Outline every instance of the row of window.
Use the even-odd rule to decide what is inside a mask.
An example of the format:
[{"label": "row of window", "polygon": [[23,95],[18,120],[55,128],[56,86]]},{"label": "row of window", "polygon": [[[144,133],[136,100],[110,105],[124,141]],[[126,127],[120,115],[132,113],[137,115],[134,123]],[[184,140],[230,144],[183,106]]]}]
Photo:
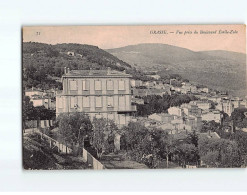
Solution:
[{"label": "row of window", "polygon": [[[69,83],[69,89],[72,90],[78,90],[78,85],[77,80],[70,80]],[[82,90],[84,91],[88,91],[90,88],[90,81],[88,80],[83,80],[82,83]],[[100,80],[95,80],[94,83],[94,89],[96,90],[100,90],[98,91],[102,90],[102,81]],[[125,90],[125,81],[123,80],[119,80],[118,83],[118,90]],[[112,80],[108,80],[107,83],[107,90],[114,90],[114,85]]]},{"label": "row of window", "polygon": [[[82,107],[87,108],[91,107],[90,106],[90,97],[88,96],[84,96],[86,97],[82,97]],[[103,101],[102,96],[96,96],[95,99],[95,107],[98,108],[103,107]],[[74,108],[78,107],[78,98],[76,97],[70,97],[70,108]],[[125,107],[125,96],[119,96],[118,99],[119,104],[118,105],[120,109],[124,109]],[[114,100],[113,96],[108,96],[107,99],[107,107],[114,107]],[[58,100],[58,106],[59,108],[63,108],[63,100],[64,99],[60,98]]]}]

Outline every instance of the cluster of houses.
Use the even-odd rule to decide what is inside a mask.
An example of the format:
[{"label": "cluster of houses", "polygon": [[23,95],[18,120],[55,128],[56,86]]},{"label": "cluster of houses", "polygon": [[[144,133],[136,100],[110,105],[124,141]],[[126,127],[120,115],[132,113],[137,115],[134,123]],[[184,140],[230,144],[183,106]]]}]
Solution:
[{"label": "cluster of houses", "polygon": [[143,97],[149,95],[160,95],[169,94],[169,95],[177,93],[180,94],[191,94],[198,98],[199,100],[191,102],[187,104],[183,104],[178,107],[171,107],[168,109],[168,113],[155,113],[151,115],[146,118],[141,117],[135,118],[136,121],[140,121],[144,123],[146,127],[157,127],[157,128],[169,131],[169,133],[173,134],[184,131],[188,132],[194,130],[200,131],[202,125],[202,121],[214,121],[218,123],[222,122],[223,112],[230,116],[234,110],[234,109],[244,107],[242,108],[247,108],[247,99],[242,99],[238,97],[233,97],[228,95],[224,92],[217,93],[213,90],[206,87],[198,87],[188,82],[181,83],[181,87],[173,86],[173,81],[175,84],[175,79],[171,79],[170,84],[164,84],[159,80],[143,82],[139,80],[131,80],[132,93],[133,93],[132,103],[139,104],[144,104]]},{"label": "cluster of houses", "polygon": [[[131,79],[131,75],[125,73],[125,71],[121,72],[112,70],[109,68],[106,70],[70,70],[66,67],[62,77],[63,91],[49,90],[43,91],[39,89],[33,89],[25,90],[25,95],[29,96],[34,106],[43,106],[48,109],[56,109],[56,115],[66,112],[85,112],[91,117],[101,118],[101,117],[113,120],[119,126],[127,125],[131,121],[140,121],[144,123],[146,127],[152,127],[154,126],[167,131],[172,134],[184,131],[188,132],[194,130],[200,131],[202,125],[202,121],[214,121],[221,124],[222,116],[222,111],[230,116],[235,108],[243,107],[247,108],[247,99],[243,99],[236,97],[231,97],[223,93],[219,95],[206,87],[198,87],[187,82],[183,82],[181,87],[177,87],[173,86],[174,79],[172,79],[168,85],[158,80],[157,76],[155,80],[145,82],[138,80]],[[199,100],[184,104],[178,107],[170,107],[167,113],[155,113],[145,118],[133,116],[136,110],[135,104],[144,104],[143,96],[154,95],[175,94],[173,93],[184,94],[194,94]],[[73,53],[68,53],[68,55],[73,55]]]},{"label": "cluster of houses", "polygon": [[56,91],[54,89],[46,90],[42,90],[31,87],[33,88],[25,90],[25,96],[27,96],[29,97],[31,102],[32,102],[34,107],[43,106],[47,109],[50,109],[55,110],[56,108],[56,103],[55,99],[56,95]]}]

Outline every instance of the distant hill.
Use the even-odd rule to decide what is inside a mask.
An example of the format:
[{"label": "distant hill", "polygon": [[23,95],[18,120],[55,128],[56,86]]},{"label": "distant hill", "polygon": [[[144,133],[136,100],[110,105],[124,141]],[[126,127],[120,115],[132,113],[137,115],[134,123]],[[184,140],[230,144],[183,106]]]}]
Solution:
[{"label": "distant hill", "polygon": [[201,51],[197,53],[205,54],[216,57],[219,57],[225,59],[233,60],[238,62],[242,64],[245,63],[246,59],[246,54],[242,53],[226,51],[222,50],[213,50],[209,51]]},{"label": "distant hill", "polygon": [[180,74],[183,78],[188,79],[192,82],[204,85],[219,90],[225,90],[235,95],[246,95],[246,66],[245,61],[246,55],[240,53],[225,51],[211,51],[195,52],[191,50],[175,46],[164,44],[139,44],[137,45],[133,45],[120,48],[105,50],[138,69],[147,70],[157,70],[172,73]]}]

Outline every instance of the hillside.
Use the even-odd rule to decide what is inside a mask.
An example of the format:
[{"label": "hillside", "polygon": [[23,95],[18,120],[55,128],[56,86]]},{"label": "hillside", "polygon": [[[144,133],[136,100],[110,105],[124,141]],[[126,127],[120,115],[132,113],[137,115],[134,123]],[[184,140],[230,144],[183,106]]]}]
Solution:
[{"label": "hillside", "polygon": [[140,44],[138,45],[133,45],[120,48],[106,50],[120,59],[130,64],[138,69],[147,70],[158,70],[163,72],[180,74],[183,78],[190,80],[193,83],[205,85],[211,88],[219,90],[225,90],[235,95],[246,95],[246,70],[245,61],[246,55],[234,52],[222,51],[211,51],[195,52],[184,48],[163,44]]},{"label": "hillside", "polygon": [[[87,70],[91,68],[94,69],[105,69],[109,67],[115,70],[121,71],[131,69],[130,65],[107,52],[95,46],[78,44],[63,44],[51,45],[40,43],[28,42],[24,42],[22,48],[22,54],[23,58],[22,62],[23,68],[23,87],[25,88],[36,87],[44,89],[53,88],[61,88],[61,84],[54,79],[58,79],[63,75],[64,67],[68,67],[72,70],[79,69],[83,69]],[[70,56],[68,52],[72,53]]]},{"label": "hillside", "polygon": [[41,43],[29,42],[24,42],[22,46],[22,58],[23,78],[22,76],[23,84],[23,89],[28,88],[35,87],[43,89],[57,88],[60,89],[63,87],[59,81],[64,72],[64,67],[68,67],[72,70],[76,70],[78,69],[82,70],[97,69],[106,69],[109,67],[114,70],[121,71],[126,70],[127,73],[132,75],[134,79],[151,80],[151,78],[147,77],[141,70],[137,70],[127,63],[119,59],[113,55],[101,49],[96,46],[79,44],[64,44],[50,45]]},{"label": "hillside", "polygon": [[214,50],[210,51],[201,51],[197,53],[206,54],[212,56],[221,58],[226,59],[233,60],[241,64],[245,63],[246,59],[246,55],[242,53],[234,52],[219,50]]}]

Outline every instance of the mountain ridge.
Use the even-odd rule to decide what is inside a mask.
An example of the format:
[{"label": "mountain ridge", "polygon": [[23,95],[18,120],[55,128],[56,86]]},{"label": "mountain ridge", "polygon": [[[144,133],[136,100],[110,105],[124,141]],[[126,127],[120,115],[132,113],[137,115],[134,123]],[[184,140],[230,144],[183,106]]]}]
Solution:
[{"label": "mountain ridge", "polygon": [[186,48],[165,44],[145,43],[146,44],[141,44],[106,50],[120,59],[128,63],[138,69],[147,70],[157,70],[180,74],[184,78],[196,83],[205,85],[214,89],[229,91],[236,95],[247,95],[246,91],[246,55],[241,53],[235,52],[214,50],[210,51],[193,51]]}]

